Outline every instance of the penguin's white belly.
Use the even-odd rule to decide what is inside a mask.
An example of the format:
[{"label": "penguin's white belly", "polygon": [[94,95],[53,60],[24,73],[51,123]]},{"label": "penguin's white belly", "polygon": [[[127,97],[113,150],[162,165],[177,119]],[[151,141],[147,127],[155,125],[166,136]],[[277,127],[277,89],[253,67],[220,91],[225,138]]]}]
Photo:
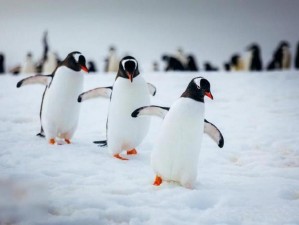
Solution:
[{"label": "penguin's white belly", "polygon": [[144,79],[140,76],[133,78],[133,83],[126,79],[118,77],[113,87],[113,91],[111,100],[109,108],[108,121],[108,136],[107,134],[108,147],[111,153],[117,154],[124,150],[130,150],[136,147],[140,144],[147,133],[149,128],[150,118],[132,118],[131,113],[136,109],[142,106],[149,105],[150,103],[150,98],[146,83]]},{"label": "penguin's white belly", "polygon": [[67,132],[71,138],[77,126],[79,116],[80,106],[77,101],[78,95],[82,92],[83,86],[83,76],[81,73],[73,71],[65,67],[60,67],[56,72],[55,76],[52,82],[45,95],[42,112],[42,123],[46,136],[50,138],[61,137]]},{"label": "penguin's white belly", "polygon": [[196,179],[199,154],[200,150],[204,126],[204,104],[188,98],[179,98],[173,105],[163,121],[162,128],[157,143],[152,153],[151,162],[153,169],[158,176],[162,177],[163,180],[170,181],[176,181],[180,183],[184,186],[191,187]]}]

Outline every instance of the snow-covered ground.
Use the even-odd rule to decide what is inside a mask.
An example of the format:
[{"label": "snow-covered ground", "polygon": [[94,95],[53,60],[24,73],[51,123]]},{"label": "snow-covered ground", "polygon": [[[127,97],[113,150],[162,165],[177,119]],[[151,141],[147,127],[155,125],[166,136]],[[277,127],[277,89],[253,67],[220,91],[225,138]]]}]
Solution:
[{"label": "snow-covered ground", "polygon": [[[149,134],[139,148],[139,155],[130,157],[130,161],[122,161],[112,158],[106,149],[94,145],[91,141],[104,139],[107,109],[109,101],[105,99],[96,99],[82,103],[79,127],[71,145],[60,145],[50,146],[45,140],[35,136],[39,129],[39,109],[41,97],[44,88],[40,86],[28,86],[18,89],[14,86],[23,76],[13,77],[8,75],[0,77],[0,220],[0,224],[127,224],[135,225],[144,224],[177,224],[181,225],[216,224],[243,224],[284,225],[299,224],[299,93],[299,73],[294,71],[290,72],[256,73],[165,73],[143,74],[146,80],[156,85],[158,91],[156,96],[152,98],[152,103],[169,107],[173,101],[178,98],[193,77],[201,75],[210,81],[214,100],[206,99],[206,119],[215,124],[223,133],[225,140],[224,148],[220,149],[208,136],[204,136],[198,168],[198,177],[194,190],[186,189],[174,183],[164,183],[159,187],[152,186],[154,175],[149,162],[152,149],[162,122],[159,118],[153,118]],[[115,75],[99,74],[90,74],[85,76],[85,91],[94,87],[112,85]]]}]

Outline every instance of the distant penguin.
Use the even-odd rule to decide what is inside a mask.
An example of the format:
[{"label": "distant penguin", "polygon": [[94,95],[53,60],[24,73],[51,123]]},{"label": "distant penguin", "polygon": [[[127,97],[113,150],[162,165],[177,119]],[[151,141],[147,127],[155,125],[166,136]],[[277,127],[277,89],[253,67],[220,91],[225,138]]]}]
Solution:
[{"label": "distant penguin", "polygon": [[184,52],[182,48],[178,48],[175,55],[173,56],[183,65],[184,69],[187,69],[188,59],[187,55]]},{"label": "distant penguin", "polygon": [[94,62],[92,61],[88,61],[88,64],[89,72],[94,72],[92,73],[97,72],[97,70]]},{"label": "distant penguin", "polygon": [[231,71],[244,71],[245,67],[244,62],[240,55],[236,54],[231,57],[231,62],[230,67]]},{"label": "distant penguin", "polygon": [[282,41],[277,48],[274,53],[272,59],[267,67],[267,70],[275,70],[290,69],[291,63],[291,55],[289,47],[289,43],[285,41]]},{"label": "distant penguin", "polygon": [[[107,142],[109,150],[114,157],[123,160],[128,160],[121,156],[121,152],[125,150],[128,155],[138,154],[136,148],[142,142],[148,131],[150,122],[149,118],[145,118],[135,119],[131,117],[131,112],[135,109],[150,103],[150,94],[155,95],[156,89],[153,85],[147,84],[143,77],[139,74],[138,63],[136,59],[130,56],[127,56],[122,59],[119,64],[119,69],[113,87],[97,88],[83,93],[78,97],[78,101],[81,102],[85,100],[97,97],[111,97],[110,102],[107,123]],[[104,143],[100,141],[94,143]]]},{"label": "distant penguin", "polygon": [[118,70],[118,68],[119,60],[117,56],[115,47],[111,46],[109,49],[109,53],[107,58],[105,60],[106,65],[105,66],[105,72],[117,72]]},{"label": "distant penguin", "polygon": [[166,64],[165,71],[184,71],[185,69],[183,65],[179,60],[174,57],[166,55],[164,55],[163,54],[162,59]]},{"label": "distant penguin", "polygon": [[267,69],[268,71],[277,70],[282,68],[281,61],[281,55],[282,55],[280,51],[276,51],[273,55],[273,56],[267,67]]},{"label": "distant penguin", "polygon": [[33,61],[32,54],[29,52],[26,57],[25,62],[22,64],[21,69],[21,73],[24,74],[29,74],[36,73],[36,70],[35,65]]},{"label": "distant penguin", "polygon": [[48,52],[47,55],[46,59],[42,66],[42,73],[44,74],[48,74],[53,72],[57,66],[57,62],[56,55],[52,52]]},{"label": "distant penguin", "polygon": [[298,42],[296,51],[295,62],[294,64],[296,69],[299,69],[299,42]]},{"label": "distant penguin", "polygon": [[193,55],[189,55],[187,58],[187,70],[190,71],[197,71],[199,70],[197,65],[195,57]]},{"label": "distant penguin", "polygon": [[226,72],[227,70],[227,72],[231,70],[231,66],[230,63],[226,62],[223,64],[223,67]]},{"label": "distant penguin", "polygon": [[183,187],[192,188],[197,176],[198,163],[203,133],[206,133],[222,148],[224,144],[223,136],[216,126],[204,119],[205,106],[204,105],[204,95],[212,99],[213,99],[210,89],[210,83],[202,77],[197,77],[192,79],[187,88],[178,100],[174,102],[171,108],[156,106],[144,106],[137,109],[132,113],[132,117],[140,117],[148,115],[153,115],[158,116],[164,119],[158,139],[151,156],[151,165],[156,175],[154,185],[160,185],[164,179],[164,181],[174,181],[180,183]]},{"label": "distant penguin", "polygon": [[88,70],[85,64],[86,61],[84,56],[79,52],[75,51],[70,53],[54,71],[51,75],[38,75],[26,78],[17,83],[18,88],[25,85],[32,84],[42,84],[47,86],[43,96],[41,107],[41,119],[42,127],[45,133],[46,138],[49,144],[56,144],[56,138],[60,138],[64,139],[66,143],[70,144],[70,141],[76,129],[79,117],[80,106],[77,102],[77,96],[82,92],[83,86],[83,75],[81,74],[81,70],[88,72]]},{"label": "distant penguin", "polygon": [[4,54],[1,53],[0,56],[0,74],[4,74],[5,72],[5,64],[4,66],[5,62],[5,59]]},{"label": "distant penguin", "polygon": [[218,71],[218,68],[212,65],[211,64],[210,62],[206,62],[204,65],[204,70],[207,71],[212,71],[210,72],[214,71]]},{"label": "distant penguin", "polygon": [[[42,40],[43,48],[42,57],[38,60],[37,61],[35,65],[36,71],[34,72],[39,73],[50,73],[54,70],[50,70],[43,71],[43,67],[46,61],[47,61],[49,49],[48,40],[48,31],[44,31]],[[55,65],[54,69],[57,67]]]},{"label": "distant penguin", "polygon": [[260,48],[257,44],[253,44],[247,48],[250,54],[248,62],[248,70],[251,71],[261,71],[262,69],[262,62]]}]

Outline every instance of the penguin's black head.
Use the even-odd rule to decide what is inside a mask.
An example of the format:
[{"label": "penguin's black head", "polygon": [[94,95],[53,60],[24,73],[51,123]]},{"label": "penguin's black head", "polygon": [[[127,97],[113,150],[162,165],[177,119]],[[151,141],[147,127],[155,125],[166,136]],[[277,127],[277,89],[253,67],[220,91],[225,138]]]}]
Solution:
[{"label": "penguin's black head", "polygon": [[75,71],[80,71],[82,70],[88,73],[89,72],[86,66],[86,60],[84,56],[79,52],[78,51],[74,51],[74,52],[69,53],[62,63],[62,64],[71,69]]},{"label": "penguin's black head", "polygon": [[162,60],[167,62],[168,60],[169,62],[169,56],[165,55],[163,55],[162,58]]},{"label": "penguin's black head", "polygon": [[288,42],[286,41],[281,41],[279,46],[281,47],[278,47],[282,49],[283,48],[289,48],[290,46]]},{"label": "penguin's black head", "polygon": [[255,44],[250,45],[247,49],[247,50],[252,52],[254,54],[259,54],[260,53],[260,49],[259,45],[254,43]]},{"label": "penguin's black head", "polygon": [[119,68],[117,76],[119,76],[128,79],[132,82],[133,82],[133,78],[139,75],[138,63],[136,59],[135,58],[130,56],[126,56],[121,60],[119,64]]},{"label": "penguin's black head", "polygon": [[193,79],[192,79],[184,93],[183,93],[181,97],[187,97],[193,99],[197,101],[204,102],[204,96],[206,96],[212,99],[213,99],[213,95],[211,93],[210,89],[210,85],[209,81],[202,77],[197,77]]},{"label": "penguin's black head", "polygon": [[232,56],[231,59],[231,65],[236,66],[239,64],[240,56],[237,54],[236,54]]}]

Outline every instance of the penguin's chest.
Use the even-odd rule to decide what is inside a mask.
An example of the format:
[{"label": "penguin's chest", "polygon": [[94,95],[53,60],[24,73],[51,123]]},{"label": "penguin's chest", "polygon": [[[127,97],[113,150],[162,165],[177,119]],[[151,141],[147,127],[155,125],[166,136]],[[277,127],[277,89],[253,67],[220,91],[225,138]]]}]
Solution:
[{"label": "penguin's chest", "polygon": [[[108,141],[128,142],[123,145],[134,147],[139,144],[141,139],[146,135],[149,125],[150,118],[132,118],[131,113],[136,109],[142,106],[149,105],[150,103],[150,98],[149,94],[145,80],[141,77],[135,77],[132,83],[127,79],[122,78],[118,78],[113,86],[113,90],[112,97],[109,108],[108,123]],[[122,147],[126,148],[125,146]]]},{"label": "penguin's chest", "polygon": [[131,117],[132,112],[139,107],[146,105],[150,103],[150,99],[149,94],[146,83],[143,78],[136,77],[131,83],[128,79],[118,78],[115,83],[113,87],[113,92],[111,101],[109,109],[109,119],[119,120],[124,123],[126,122],[139,121]]},{"label": "penguin's chest", "polygon": [[81,73],[73,71],[67,68],[60,68],[56,73],[51,84],[46,93],[45,98],[43,110],[43,114],[48,118],[55,121],[59,124],[65,125],[70,123],[75,120],[77,121],[79,112],[79,108],[80,106],[77,101],[78,95],[82,92],[83,86],[83,77]]},{"label": "penguin's chest", "polygon": [[[202,135],[204,126],[204,104],[188,98],[180,98],[171,108],[164,121],[163,126],[161,133],[161,142],[172,142],[172,152],[175,148],[178,152],[183,151],[195,151],[200,148],[201,140]],[[165,146],[165,147],[167,151],[167,147]]]}]

